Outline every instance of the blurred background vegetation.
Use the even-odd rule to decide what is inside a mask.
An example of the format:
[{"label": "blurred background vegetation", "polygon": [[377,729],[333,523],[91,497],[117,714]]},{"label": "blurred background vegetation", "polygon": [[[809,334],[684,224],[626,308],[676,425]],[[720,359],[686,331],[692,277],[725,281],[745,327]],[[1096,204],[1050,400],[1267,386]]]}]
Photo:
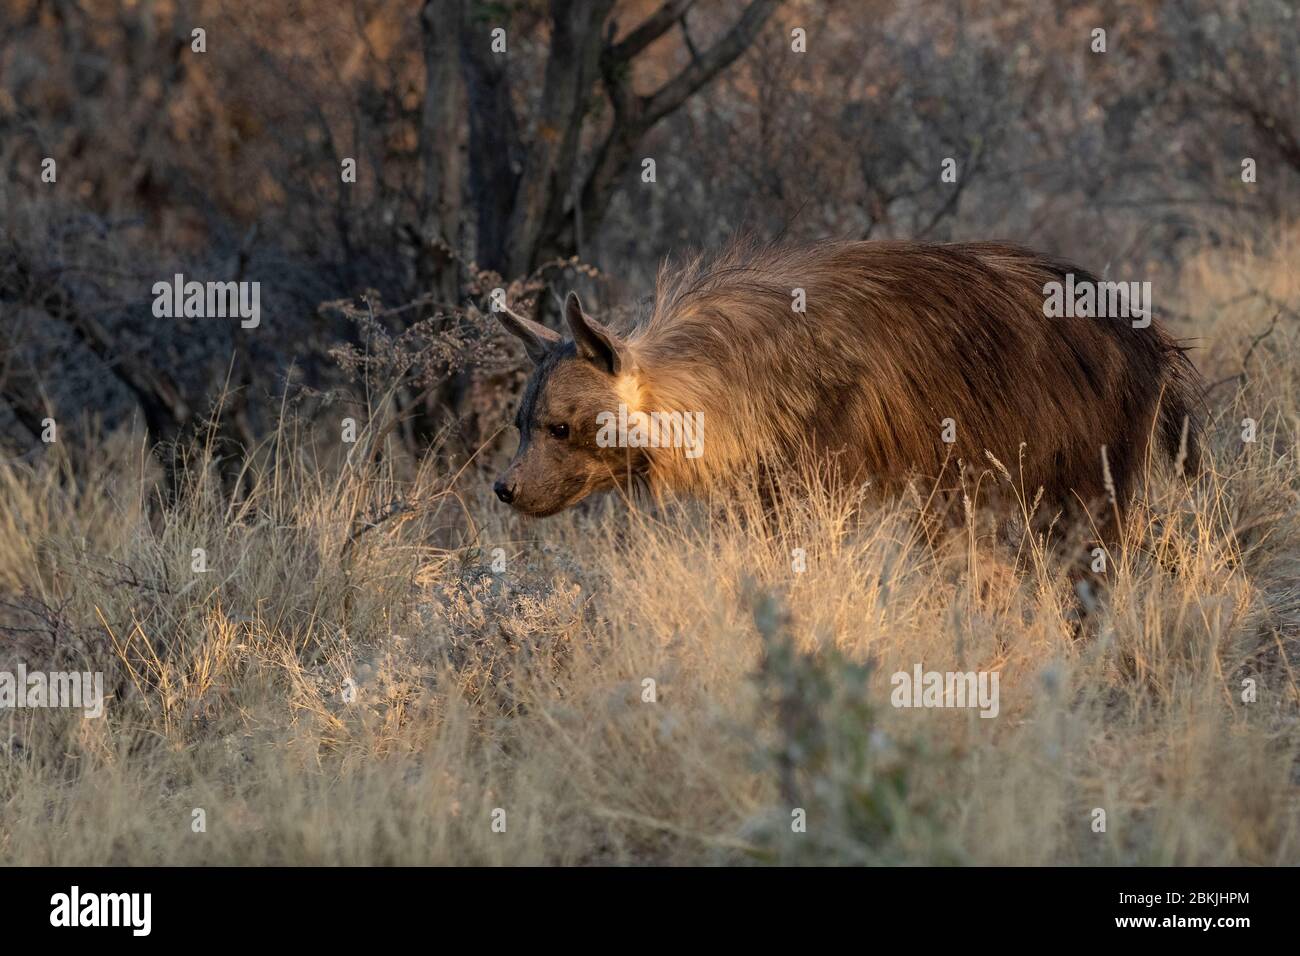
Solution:
[{"label": "blurred background vegetation", "polygon": [[[38,454],[40,421],[54,416],[66,434],[133,423],[164,444],[191,436],[220,397],[219,448],[233,458],[270,431],[286,398],[312,418],[334,402],[357,400],[347,383],[373,372],[394,387],[395,435],[417,455],[441,434],[474,448],[500,427],[523,364],[478,311],[498,285],[521,307],[553,322],[555,294],[577,285],[601,309],[623,308],[651,292],[658,262],[677,250],[718,244],[737,231],[797,237],[1011,238],[1113,275],[1142,278],[1176,269],[1189,250],[1245,240],[1295,216],[1300,189],[1300,21],[1295,0],[924,0],[527,0],[337,0],[2,0],[0,18],[0,426],[5,455]],[[261,281],[263,323],[255,330],[221,319],[155,319],[150,286],[179,272],[192,279]],[[941,162],[956,159],[957,183],[940,182]],[[44,158],[57,160],[57,182],[40,181]],[[1255,159],[1258,183],[1242,183],[1241,162]],[[342,162],[356,159],[356,183],[342,182]],[[506,53],[492,52],[492,31],[504,29]],[[642,181],[643,159],[655,159],[656,182]],[[1095,28],[1106,30],[1106,53],[1093,52]],[[193,30],[202,28],[207,52],[193,51]],[[806,53],[792,50],[796,29],[806,35]]]}]

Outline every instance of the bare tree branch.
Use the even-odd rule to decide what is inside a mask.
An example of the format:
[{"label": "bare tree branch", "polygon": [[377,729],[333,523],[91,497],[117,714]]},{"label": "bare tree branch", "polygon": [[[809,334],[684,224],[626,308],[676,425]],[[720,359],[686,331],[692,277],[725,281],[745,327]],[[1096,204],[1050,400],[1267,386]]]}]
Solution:
[{"label": "bare tree branch", "polygon": [[470,145],[469,181],[477,212],[477,237],[476,258],[480,265],[501,272],[506,269],[505,254],[508,226],[519,180],[516,169],[521,162],[523,150],[519,134],[519,124],[513,106],[506,56],[492,54],[486,38],[489,31],[470,19],[473,9],[466,9],[461,48],[461,59],[468,105]]},{"label": "bare tree branch", "polygon": [[[602,79],[614,109],[614,119],[609,133],[597,150],[590,173],[582,190],[580,213],[589,230],[603,218],[619,177],[632,159],[636,145],[646,132],[736,60],[752,42],[781,0],[752,0],[738,20],[726,34],[691,62],[682,72],[649,96],[637,96],[631,93],[627,62],[616,54],[617,45],[601,60]],[[572,227],[572,216],[565,225]]]},{"label": "bare tree branch", "polygon": [[[599,226],[618,180],[644,134],[740,57],[781,0],[751,0],[729,30],[706,50],[696,50],[692,41],[690,64],[651,95],[638,97],[631,89],[632,60],[678,24],[696,0],[667,0],[621,41],[615,42],[616,26],[602,32],[615,0],[550,0],[551,41],[536,121],[525,144],[512,108],[504,56],[492,54],[476,34],[487,32],[466,26],[462,57],[469,103],[471,191],[478,209],[478,263],[507,275],[528,275],[545,256],[570,254],[577,242],[578,222],[587,233]],[[613,108],[613,122],[588,162],[579,162],[583,126],[591,108],[592,87],[599,77]]]},{"label": "bare tree branch", "polygon": [[456,253],[459,245],[460,229],[461,172],[458,127],[462,90],[458,60],[463,12],[461,0],[426,0],[421,13],[422,47],[427,85],[422,105],[419,146],[424,186],[420,200],[420,253],[416,258],[422,293],[434,288],[442,298],[455,301],[459,294]]},{"label": "bare tree branch", "polygon": [[615,61],[628,62],[669,31],[678,20],[695,4],[696,0],[668,0],[621,41],[610,46],[607,51],[608,58]]},{"label": "bare tree branch", "polygon": [[531,272],[540,250],[544,223],[553,218],[566,192],[568,171],[575,159],[582,123],[587,113],[589,91],[596,78],[604,40],[600,28],[613,5],[613,0],[552,0],[552,37],[535,134],[529,148],[511,216],[506,259],[511,274],[522,275]]},{"label": "bare tree branch", "polygon": [[781,0],[753,0],[733,27],[723,37],[689,65],[679,75],[642,101],[642,122],[647,129],[675,109],[739,57],[750,45],[760,29]]}]

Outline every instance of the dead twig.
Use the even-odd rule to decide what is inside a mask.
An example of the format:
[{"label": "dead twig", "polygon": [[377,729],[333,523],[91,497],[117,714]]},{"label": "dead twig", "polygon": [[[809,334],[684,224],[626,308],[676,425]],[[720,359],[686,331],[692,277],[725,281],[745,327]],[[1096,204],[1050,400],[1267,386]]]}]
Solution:
[{"label": "dead twig", "polygon": [[1238,380],[1244,387],[1248,382],[1247,366],[1257,346],[1274,331],[1282,312],[1278,311],[1273,317],[1268,327],[1261,333],[1253,338],[1242,361],[1242,370],[1238,373],[1219,380],[1208,386],[1205,391],[1207,395],[1220,386]]}]

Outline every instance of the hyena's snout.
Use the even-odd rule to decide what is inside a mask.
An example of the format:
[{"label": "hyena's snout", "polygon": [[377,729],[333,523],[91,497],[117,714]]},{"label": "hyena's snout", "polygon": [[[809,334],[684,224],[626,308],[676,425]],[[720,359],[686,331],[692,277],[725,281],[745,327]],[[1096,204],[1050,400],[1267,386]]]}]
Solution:
[{"label": "hyena's snout", "polygon": [[518,510],[527,512],[531,509],[534,481],[531,481],[526,459],[517,454],[499,475],[492,486],[494,494],[501,502]]},{"label": "hyena's snout", "polygon": [[494,491],[499,500],[508,505],[514,502],[517,487],[515,481],[507,474],[497,479],[493,486]]},{"label": "hyena's snout", "polygon": [[500,501],[523,514],[534,517],[546,517],[564,509],[582,497],[588,486],[584,472],[571,473],[544,467],[545,463],[532,457],[514,460],[493,484],[493,491]]},{"label": "hyena's snout", "polygon": [[495,495],[502,503],[522,512],[529,513],[534,512],[536,503],[533,499],[537,496],[537,481],[527,466],[527,462],[516,456],[494,482],[492,487]]}]

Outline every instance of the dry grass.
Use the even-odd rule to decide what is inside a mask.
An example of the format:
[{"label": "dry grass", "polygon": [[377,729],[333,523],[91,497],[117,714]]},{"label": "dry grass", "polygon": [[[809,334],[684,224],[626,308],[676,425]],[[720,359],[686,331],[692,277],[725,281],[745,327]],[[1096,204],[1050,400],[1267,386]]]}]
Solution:
[{"label": "dry grass", "polygon": [[[1299,863],[1300,633],[1300,388],[1295,239],[1238,260],[1193,262],[1183,285],[1207,380],[1248,373],[1213,390],[1209,474],[1192,486],[1158,470],[1101,582],[1086,582],[1083,619],[1074,585],[1088,556],[1077,535],[1047,545],[1029,533],[987,533],[979,520],[939,537],[926,534],[914,501],[865,502],[819,492],[787,502],[774,522],[760,519],[751,500],[716,501],[649,515],[614,499],[537,524],[525,524],[486,499],[480,476],[453,481],[433,461],[407,477],[355,450],[352,467],[314,460],[308,440],[284,430],[257,453],[253,495],[232,507],[216,492],[215,470],[199,448],[183,504],[162,510],[148,500],[152,476],[140,444],[117,435],[91,453],[0,466],[1,670],[21,656],[30,667],[103,669],[114,696],[102,721],[63,711],[0,711],[0,860],[27,864],[198,863],[527,864],[757,862],[1253,864]],[[889,707],[889,674],[922,662],[927,670],[999,670],[1001,714]],[[791,833],[791,808],[807,810],[807,833]],[[1241,442],[1242,418],[1258,420],[1258,442]],[[195,547],[207,549],[208,574],[190,570]],[[1242,703],[1245,678],[1257,681],[1258,701]],[[206,832],[192,832],[193,809],[206,811]],[[1106,833],[1091,828],[1096,807],[1106,809]],[[793,571],[793,549],[806,550],[806,571]],[[492,829],[494,808],[505,810],[505,833]],[[1007,481],[991,463],[983,482]]]}]

